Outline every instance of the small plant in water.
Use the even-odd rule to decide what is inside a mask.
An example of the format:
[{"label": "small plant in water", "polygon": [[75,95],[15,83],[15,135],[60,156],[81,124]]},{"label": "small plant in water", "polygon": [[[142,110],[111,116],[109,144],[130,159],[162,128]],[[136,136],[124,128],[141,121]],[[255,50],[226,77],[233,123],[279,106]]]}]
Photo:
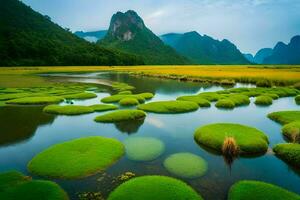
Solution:
[{"label": "small plant in water", "polygon": [[238,156],[239,152],[239,148],[234,138],[232,137],[226,137],[223,143],[222,150],[223,155],[229,157],[234,157]]}]

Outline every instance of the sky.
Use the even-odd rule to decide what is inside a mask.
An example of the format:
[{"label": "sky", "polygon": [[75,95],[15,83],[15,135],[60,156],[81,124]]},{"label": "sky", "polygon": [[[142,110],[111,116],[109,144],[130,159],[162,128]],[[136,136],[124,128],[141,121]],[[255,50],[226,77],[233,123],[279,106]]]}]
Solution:
[{"label": "sky", "polygon": [[172,32],[181,33],[191,31],[196,31],[202,35],[208,35],[220,40],[227,39],[234,43],[243,53],[250,53],[255,54],[259,49],[267,47],[274,47],[279,40],[288,43],[293,36],[300,35],[300,0],[21,0],[35,10],[45,15],[50,16],[53,21],[65,28],[69,28],[73,31],[81,30],[86,31],[104,30],[108,29],[111,16],[118,11],[124,12],[128,10],[134,10],[144,19],[146,26],[158,35]]}]

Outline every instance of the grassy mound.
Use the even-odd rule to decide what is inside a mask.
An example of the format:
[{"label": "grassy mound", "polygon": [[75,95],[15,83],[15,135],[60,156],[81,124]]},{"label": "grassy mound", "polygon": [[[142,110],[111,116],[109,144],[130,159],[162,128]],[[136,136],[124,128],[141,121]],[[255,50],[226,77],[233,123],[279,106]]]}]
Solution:
[{"label": "grassy mound", "polygon": [[290,141],[295,142],[296,142],[300,140],[300,121],[296,121],[289,123],[283,126],[282,131],[282,132]]},{"label": "grassy mound", "polygon": [[6,101],[6,104],[13,104],[26,105],[41,104],[45,104],[58,103],[63,101],[63,98],[59,97],[50,96],[46,97],[27,97]]},{"label": "grassy mound", "polygon": [[189,186],[185,183],[179,180],[173,178],[162,176],[144,176],[142,177],[134,178],[122,184],[118,187],[109,195],[108,200],[185,200],[183,199],[190,200],[202,200],[202,197],[198,194]]},{"label": "grassy mound", "polygon": [[197,103],[186,101],[160,101],[158,102],[153,102],[145,104],[140,105],[139,104],[138,109],[143,110],[148,112],[161,113],[181,113],[194,111],[198,109],[199,107]]},{"label": "grassy mound", "polygon": [[139,103],[139,101],[137,99],[128,97],[129,98],[124,98],[119,101],[119,104],[123,106],[132,106],[140,104]]},{"label": "grassy mound", "polygon": [[69,199],[67,195],[60,187],[60,186],[53,182],[49,181],[31,180],[31,178],[24,175],[18,172],[14,171],[4,173],[0,174],[0,199],[5,200],[20,200],[18,199],[27,200],[41,199],[48,200],[65,200]]},{"label": "grassy mound", "polygon": [[235,106],[239,106],[246,105],[250,104],[250,101],[248,96],[240,94],[232,94],[234,95],[229,95],[229,97],[228,98],[234,102]]},{"label": "grassy mound", "polygon": [[127,155],[130,160],[139,161],[150,161],[155,159],[160,156],[163,152],[165,148],[164,143],[158,139],[150,137],[130,137],[124,141],[126,152]]},{"label": "grassy mound", "polygon": [[135,89],[134,87],[125,83],[116,82],[115,81],[112,85],[113,90],[120,92],[125,91],[130,91]]},{"label": "grassy mound", "polygon": [[5,101],[13,99],[21,98],[30,96],[32,94],[28,93],[3,93],[5,94],[0,94],[0,101]]},{"label": "grassy mound", "polygon": [[207,162],[202,158],[196,155],[189,153],[177,153],[168,157],[164,162],[164,167],[171,173],[181,177],[188,178],[194,178],[199,177],[205,174],[207,170]]},{"label": "grassy mound", "polygon": [[273,149],[276,155],[277,156],[288,163],[289,163],[294,166],[299,167],[300,167],[300,144],[294,143],[287,143],[283,144],[277,144]]},{"label": "grassy mound", "polygon": [[117,161],[124,153],[124,147],[122,143],[117,140],[98,136],[83,138],[70,141],[55,145],[45,150],[37,155],[29,162],[28,167],[29,171],[37,175],[50,177],[57,178],[62,178],[71,179],[85,177],[96,173],[100,171],[105,169]]},{"label": "grassy mound", "polygon": [[300,111],[281,111],[279,112],[275,112],[268,114],[268,117],[273,120],[277,122],[282,124],[286,124],[294,121],[300,120]]},{"label": "grassy mound", "polygon": [[277,186],[268,183],[257,181],[239,181],[232,186],[229,192],[228,199],[229,200],[244,200],[248,199],[259,200],[282,200],[286,199],[291,200],[299,200],[300,196],[287,190]]},{"label": "grassy mound", "polygon": [[132,91],[122,91],[117,94],[124,95],[128,95],[132,94]]},{"label": "grassy mound", "polygon": [[271,105],[273,103],[273,99],[269,96],[261,95],[263,96],[260,96],[256,97],[255,102],[256,105]]},{"label": "grassy mound", "polygon": [[78,115],[83,114],[90,113],[94,112],[93,108],[85,106],[75,105],[68,105],[64,106],[56,105],[47,105],[43,110],[44,112],[52,114],[69,115]]},{"label": "grassy mound", "polygon": [[204,93],[200,93],[196,96],[198,96],[207,100],[211,102],[215,101],[219,101],[217,100],[224,98],[222,95],[215,92],[202,92]]},{"label": "grassy mound", "polygon": [[117,94],[118,95],[114,95],[107,97],[101,99],[101,102],[106,103],[116,103],[125,98],[133,98],[137,100],[138,100],[139,103],[143,103],[145,102],[145,98],[142,96],[141,96],[138,94],[123,95]]},{"label": "grassy mound", "polygon": [[142,97],[145,99],[152,99],[154,96],[154,94],[150,93],[142,93],[138,95]]},{"label": "grassy mound", "polygon": [[119,108],[115,105],[107,104],[96,104],[88,107],[92,108],[95,112],[102,112],[104,111],[115,110]]},{"label": "grassy mound", "polygon": [[299,95],[295,97],[295,101],[297,105],[300,105],[300,95]]},{"label": "grassy mound", "polygon": [[185,101],[189,101],[197,103],[200,107],[210,107],[210,101],[207,101],[209,100],[203,98],[196,95],[192,96],[182,96],[177,98],[177,100]]},{"label": "grassy mound", "polygon": [[199,143],[203,145],[214,149],[220,152],[222,152],[224,142],[228,137],[233,138],[238,146],[239,152],[241,154],[254,154],[266,152],[268,148],[268,139],[266,135],[258,129],[238,124],[220,123],[212,124],[201,127],[197,129],[194,135],[195,140]]},{"label": "grassy mound", "polygon": [[66,99],[88,99],[97,97],[97,95],[93,93],[85,92],[80,93],[67,95],[65,95],[61,96],[64,97]]},{"label": "grassy mound", "polygon": [[235,106],[235,104],[231,99],[227,98],[226,99],[222,99],[218,100],[216,104],[214,105],[218,108],[233,109]]},{"label": "grassy mound", "polygon": [[110,113],[99,116],[94,119],[97,122],[101,122],[110,123],[124,121],[138,120],[142,120],[146,117],[146,113],[142,111],[138,110],[118,110],[120,111],[115,111]]}]

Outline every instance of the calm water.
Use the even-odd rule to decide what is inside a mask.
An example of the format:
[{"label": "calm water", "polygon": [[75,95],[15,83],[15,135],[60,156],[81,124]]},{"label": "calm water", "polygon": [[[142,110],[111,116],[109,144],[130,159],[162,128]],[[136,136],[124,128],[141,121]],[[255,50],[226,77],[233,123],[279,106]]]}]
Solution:
[{"label": "calm water", "polygon": [[[223,157],[199,146],[193,139],[193,134],[196,128],[209,123],[224,122],[239,123],[255,127],[263,131],[269,136],[270,146],[284,141],[280,131],[281,126],[265,117],[268,113],[281,110],[294,110],[300,108],[295,103],[293,98],[283,98],[275,101],[270,107],[259,107],[254,104],[252,98],[249,106],[235,108],[234,110],[221,110],[214,107],[199,110],[195,112],[183,114],[148,114],[144,122],[134,123],[103,124],[92,121],[100,113],[95,113],[78,116],[56,116],[44,114],[40,106],[18,107],[0,107],[0,171],[2,172],[13,169],[19,170],[26,174],[31,175],[26,169],[27,162],[39,152],[54,144],[81,137],[90,136],[101,136],[117,138],[121,141],[132,136],[149,136],[161,139],[165,144],[167,150],[157,159],[150,162],[136,162],[128,160],[125,156],[107,171],[88,178],[72,181],[54,180],[64,188],[72,199],[77,199],[77,193],[90,191],[95,192],[100,191],[105,198],[119,183],[115,178],[127,171],[135,172],[138,176],[154,174],[173,176],[166,171],[162,164],[164,160],[168,155],[179,152],[190,152],[198,155],[207,160],[209,168],[207,173],[202,177],[194,179],[182,179],[188,183],[206,199],[226,199],[228,190],[232,184],[239,180],[249,179],[260,180],[278,185],[300,194],[300,172],[291,168],[273,155],[270,151],[262,156],[250,158],[239,158],[230,166],[224,161]],[[153,78],[139,78],[123,74],[94,73],[90,74],[81,74],[64,77],[54,77],[60,79],[74,81],[108,84],[112,81],[124,82],[136,87],[136,92],[152,92],[156,94],[151,101],[176,99],[180,95],[196,94],[205,91],[213,91],[225,89],[219,86],[210,86],[197,83],[187,83],[168,80],[161,80]],[[106,93],[98,93],[98,98],[82,101],[75,101],[75,104],[86,105],[100,103],[100,99],[111,94]],[[234,87],[252,87],[254,86],[238,84]]]}]

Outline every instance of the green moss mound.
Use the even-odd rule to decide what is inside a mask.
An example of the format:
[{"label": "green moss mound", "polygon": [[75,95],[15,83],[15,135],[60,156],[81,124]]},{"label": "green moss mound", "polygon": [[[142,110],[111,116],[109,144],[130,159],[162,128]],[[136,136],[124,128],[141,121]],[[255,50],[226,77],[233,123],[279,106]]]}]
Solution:
[{"label": "green moss mound", "polygon": [[222,148],[224,141],[227,137],[233,137],[235,140],[239,148],[240,154],[256,154],[266,152],[268,148],[268,139],[266,135],[258,129],[238,124],[220,123],[212,124],[201,127],[196,130],[194,136],[195,139],[198,143],[216,150],[222,153]]},{"label": "green moss mound", "polygon": [[295,121],[290,123],[289,123],[283,126],[282,131],[283,135],[287,137],[290,141],[295,142],[299,141],[300,139],[300,121]]},{"label": "green moss mound", "polygon": [[122,91],[117,94],[124,95],[129,95],[133,93],[130,91]]},{"label": "green moss mound", "polygon": [[250,181],[244,180],[246,181],[240,181],[234,184],[229,191],[228,200],[244,200],[248,199],[259,200],[291,200],[299,200],[300,196],[287,190],[277,186],[268,183],[257,181]]},{"label": "green moss mound", "polygon": [[205,174],[207,170],[207,162],[202,158],[194,154],[188,153],[184,152],[186,153],[177,153],[170,156],[164,161],[164,167],[171,173],[184,178],[196,178],[201,176]]},{"label": "green moss mound", "polygon": [[55,178],[72,179],[84,177],[94,174],[105,169],[115,163],[119,158],[123,156],[124,152],[124,147],[122,143],[115,139],[101,137],[99,136],[95,136],[93,137],[81,138],[55,145],[43,151],[37,155],[28,163],[28,167],[29,171],[37,175],[51,177]]},{"label": "green moss mound", "polygon": [[138,95],[142,97],[144,97],[142,98],[149,100],[147,99],[152,99],[154,96],[154,94],[150,93],[142,93]]},{"label": "green moss mound", "polygon": [[6,101],[6,104],[16,104],[23,105],[40,104],[45,104],[58,103],[63,101],[63,98],[59,97],[50,96],[46,97],[27,97]]},{"label": "green moss mound", "polygon": [[197,103],[200,107],[210,107],[211,105],[210,106],[210,101],[207,101],[209,100],[203,98],[196,95],[192,96],[182,96],[177,98],[177,100],[185,101],[189,101]]},{"label": "green moss mound", "polygon": [[199,108],[198,104],[193,102],[187,101],[160,101],[156,102],[153,102],[145,104],[140,105],[139,104],[138,109],[143,110],[148,112],[161,113],[182,113],[194,111],[198,109]]},{"label": "green moss mound", "polygon": [[137,100],[138,100],[139,103],[143,103],[145,102],[145,98],[142,96],[141,96],[138,94],[123,95],[117,94],[118,95],[114,95],[107,97],[101,99],[101,102],[106,103],[116,103],[125,98],[133,98]]},{"label": "green moss mound", "polygon": [[118,106],[110,104],[97,104],[89,106],[90,107],[96,112],[101,112],[105,111],[114,110],[118,109]]},{"label": "green moss mound", "polygon": [[78,115],[83,114],[90,113],[94,112],[94,109],[90,107],[77,105],[68,105],[64,106],[56,105],[47,105],[43,110],[44,112],[52,114],[69,115]]},{"label": "green moss mound", "polygon": [[30,93],[8,93],[6,94],[5,92],[4,94],[0,94],[0,101],[5,101],[13,99],[22,98],[27,97],[31,95]]},{"label": "green moss mound", "polygon": [[300,167],[300,144],[294,143],[287,143],[283,144],[277,144],[273,149],[273,150],[278,157],[290,164],[297,167]]},{"label": "green moss mound", "polygon": [[295,97],[295,101],[297,105],[300,105],[300,95],[299,95]]},{"label": "green moss mound", "polygon": [[204,93],[199,93],[198,96],[207,100],[211,102],[218,101],[220,99],[224,98],[222,95],[215,92],[202,92]]},{"label": "green moss mound", "polygon": [[241,94],[232,94],[234,95],[230,95],[229,98],[231,100],[234,102],[235,106],[239,106],[246,105],[250,104],[250,101],[248,96]]},{"label": "green moss mound", "polygon": [[127,121],[138,120],[142,120],[146,117],[146,113],[142,111],[138,110],[118,110],[120,111],[115,111],[110,113],[99,116],[94,119],[97,122],[111,123],[116,122]]},{"label": "green moss mound", "polygon": [[125,106],[132,106],[140,104],[139,103],[139,101],[137,99],[133,98],[124,98],[120,100],[119,103],[120,105]]},{"label": "green moss mound", "polygon": [[64,95],[62,96],[66,99],[88,99],[97,97],[98,96],[94,93],[84,92],[80,93],[67,95]]},{"label": "green moss mound", "polygon": [[160,140],[155,138],[149,137],[130,137],[124,141],[126,152],[127,157],[131,160],[138,161],[150,161],[155,159],[160,156],[163,152],[165,148],[165,147],[164,143]]},{"label": "green moss mound", "polygon": [[190,200],[202,200],[202,197],[193,190],[190,186],[183,182],[179,180],[173,178],[162,176],[144,176],[142,177],[134,178],[122,184],[118,187],[109,195],[108,200],[185,200],[183,199]]},{"label": "green moss mound", "polygon": [[275,112],[268,114],[268,117],[273,120],[277,122],[282,124],[286,124],[294,121],[299,121],[300,119],[300,111],[278,111],[280,112]]},{"label": "green moss mound", "polygon": [[274,102],[273,101],[272,97],[263,95],[264,96],[260,96],[256,97],[255,102],[256,105],[270,105]]},{"label": "green moss mound", "polygon": [[15,171],[9,171],[11,172],[1,173],[0,176],[0,199],[5,200],[33,200],[37,199],[52,200],[65,200],[69,199],[67,195],[60,187],[60,186],[53,182],[49,181],[31,180],[31,178],[27,177],[20,173]]},{"label": "green moss mound", "polygon": [[219,99],[215,105],[217,108],[229,109],[233,109],[235,106],[234,100],[233,102],[231,99],[220,99],[220,101]]},{"label": "green moss mound", "polygon": [[124,91],[128,91],[133,90],[136,88],[132,86],[125,83],[116,82],[115,81],[112,85],[113,90],[120,92]]}]

